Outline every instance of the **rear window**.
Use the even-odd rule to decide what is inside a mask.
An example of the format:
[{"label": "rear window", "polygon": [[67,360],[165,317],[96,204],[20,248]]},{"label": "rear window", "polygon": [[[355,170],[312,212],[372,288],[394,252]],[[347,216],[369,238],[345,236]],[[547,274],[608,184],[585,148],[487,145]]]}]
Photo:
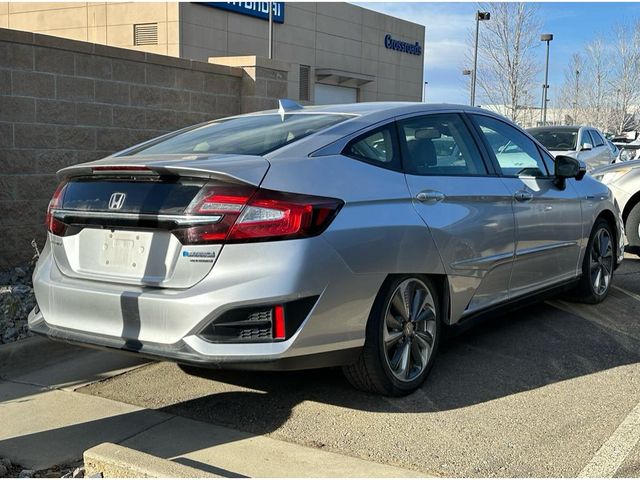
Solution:
[{"label": "rear window", "polygon": [[316,114],[299,113],[295,114],[286,114],[283,119],[280,114],[255,115],[228,119],[202,125],[149,145],[127,152],[128,155],[191,154],[229,154],[262,155],[282,147],[321,130],[328,128],[353,117],[352,115],[336,114]]},{"label": "rear window", "polygon": [[578,131],[568,131],[530,131],[531,135],[549,150],[554,151],[572,151],[576,149],[577,141],[577,135]]}]

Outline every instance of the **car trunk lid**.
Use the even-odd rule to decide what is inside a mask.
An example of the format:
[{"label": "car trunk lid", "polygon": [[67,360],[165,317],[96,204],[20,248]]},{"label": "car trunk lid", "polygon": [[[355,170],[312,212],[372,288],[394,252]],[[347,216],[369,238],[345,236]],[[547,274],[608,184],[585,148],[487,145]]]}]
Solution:
[{"label": "car trunk lid", "polygon": [[226,215],[219,212],[210,214],[193,213],[193,205],[199,201],[203,191],[241,190],[250,193],[256,191],[269,167],[267,160],[261,157],[229,155],[194,155],[177,157],[172,155],[148,159],[131,157],[127,158],[113,158],[67,168],[58,172],[66,184],[51,211],[51,219],[60,228],[51,230],[50,237],[54,259],[61,271],[69,277],[134,285],[168,288],[188,288],[201,280],[211,271],[222,248],[222,242],[199,244],[185,241],[190,231],[223,222]]}]

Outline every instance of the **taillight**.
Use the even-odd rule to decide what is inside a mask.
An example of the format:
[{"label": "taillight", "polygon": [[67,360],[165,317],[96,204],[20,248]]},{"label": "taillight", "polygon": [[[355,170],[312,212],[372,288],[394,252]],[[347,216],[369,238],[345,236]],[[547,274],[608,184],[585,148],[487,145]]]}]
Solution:
[{"label": "taillight", "polygon": [[212,186],[204,188],[185,213],[192,215],[221,216],[220,220],[213,224],[182,229],[173,232],[183,244],[234,243],[268,240],[303,238],[320,234],[331,222],[343,204],[340,200],[321,197],[287,193],[249,187]]},{"label": "taillight", "polygon": [[59,236],[64,236],[67,228],[67,225],[54,217],[52,211],[61,206],[63,193],[67,183],[61,183],[55,191],[49,203],[47,210],[45,222],[48,231]]}]

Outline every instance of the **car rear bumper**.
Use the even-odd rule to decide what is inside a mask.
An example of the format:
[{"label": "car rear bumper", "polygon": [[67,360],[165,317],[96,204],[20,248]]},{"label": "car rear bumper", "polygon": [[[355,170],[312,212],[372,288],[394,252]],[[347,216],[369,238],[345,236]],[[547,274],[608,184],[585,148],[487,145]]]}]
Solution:
[{"label": "car rear bumper", "polygon": [[46,322],[40,311],[38,314],[32,313],[29,323],[29,328],[33,333],[44,336],[52,340],[83,346],[109,350],[116,350],[155,360],[164,361],[168,360],[183,364],[207,368],[215,368],[253,370],[276,370],[280,371],[309,369],[351,364],[356,361],[361,351],[361,347],[357,347],[314,354],[290,357],[279,357],[275,355],[251,356],[237,355],[233,357],[221,355],[205,355],[195,350],[183,341],[172,344],[145,343],[121,338],[104,336],[68,329],[53,327]]},{"label": "car rear bumper", "polygon": [[[195,286],[187,289],[140,287],[66,277],[58,268],[49,248],[45,247],[34,274],[34,288],[39,311],[30,316],[29,327],[36,333],[58,340],[131,352],[144,356],[197,365],[253,368],[286,369],[345,364],[353,360],[353,355],[364,343],[366,322],[374,299],[385,276],[380,274],[355,275],[330,245],[320,236],[308,239],[257,244],[225,245],[211,273]],[[308,297],[314,297],[318,299],[295,332],[284,341],[246,342],[212,342],[200,335],[204,328],[230,310],[261,305],[273,305],[296,301]]]}]

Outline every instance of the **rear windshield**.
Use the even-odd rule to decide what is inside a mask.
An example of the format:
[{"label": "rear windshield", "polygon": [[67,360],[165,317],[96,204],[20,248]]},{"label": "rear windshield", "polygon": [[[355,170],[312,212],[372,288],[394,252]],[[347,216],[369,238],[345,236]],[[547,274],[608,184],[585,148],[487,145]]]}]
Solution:
[{"label": "rear windshield", "polygon": [[126,152],[126,155],[187,154],[229,154],[262,155],[353,117],[353,115],[317,113],[319,114],[298,113],[285,115],[283,119],[280,114],[255,115],[228,119],[202,125],[157,142]]},{"label": "rear windshield", "polygon": [[531,131],[531,135],[549,150],[562,151],[571,151],[576,149],[577,141],[577,135],[578,131],[568,131]]}]

